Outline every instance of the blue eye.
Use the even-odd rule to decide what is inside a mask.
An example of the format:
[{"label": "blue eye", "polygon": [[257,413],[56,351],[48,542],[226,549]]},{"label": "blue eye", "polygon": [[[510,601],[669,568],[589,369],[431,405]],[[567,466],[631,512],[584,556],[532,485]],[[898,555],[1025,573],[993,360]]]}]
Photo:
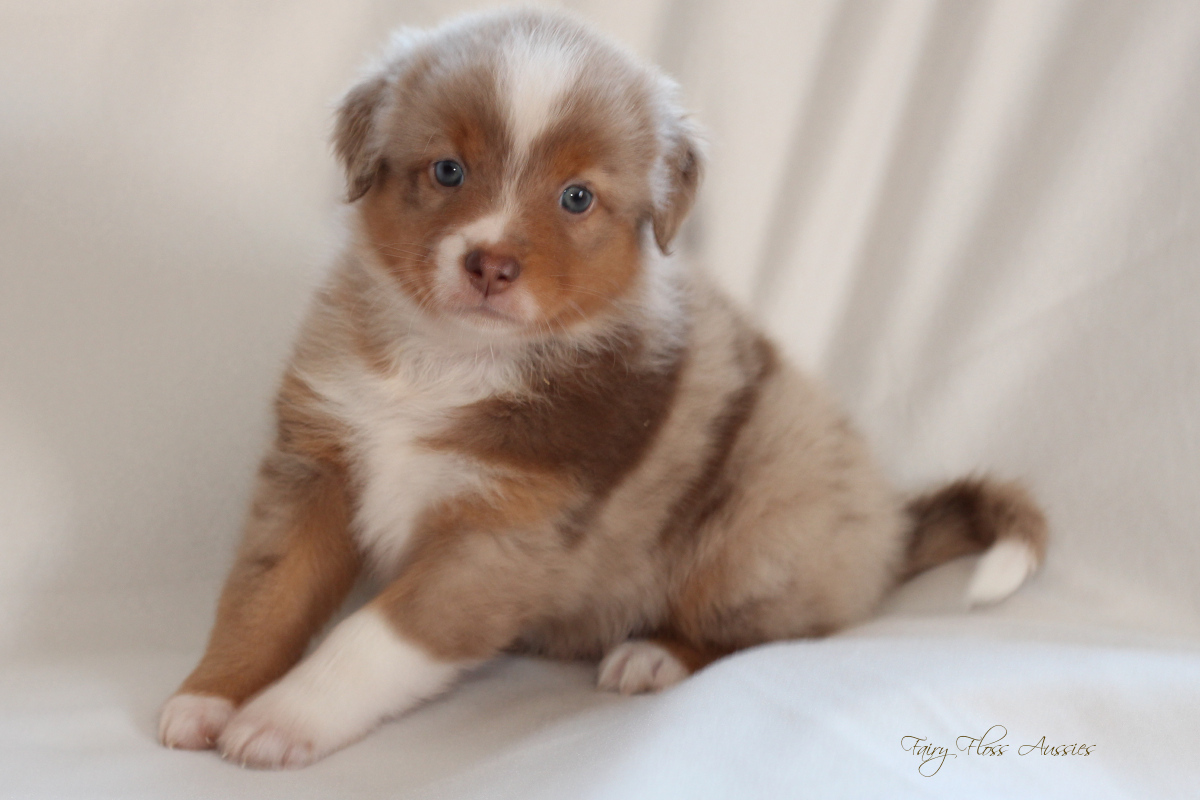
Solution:
[{"label": "blue eye", "polygon": [[451,160],[443,160],[435,163],[433,168],[435,180],[442,186],[451,187],[455,187],[459,186],[464,182],[465,174],[463,167],[458,162]]},{"label": "blue eye", "polygon": [[582,185],[571,185],[564,190],[560,202],[564,209],[574,214],[580,214],[586,211],[592,205],[594,197],[591,191]]}]

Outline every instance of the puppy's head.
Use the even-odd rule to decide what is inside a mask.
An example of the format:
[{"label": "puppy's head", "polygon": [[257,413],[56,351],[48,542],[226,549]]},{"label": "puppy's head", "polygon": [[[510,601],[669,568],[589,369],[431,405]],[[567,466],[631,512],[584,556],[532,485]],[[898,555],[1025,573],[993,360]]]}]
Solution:
[{"label": "puppy's head", "polygon": [[557,15],[523,12],[468,18],[432,31],[398,34],[387,57],[345,96],[339,111],[334,140],[370,256],[423,311],[481,331],[522,335],[562,331],[600,317],[645,284],[647,233],[665,251],[690,208],[700,178],[700,153],[693,129],[677,108],[673,83],[573,21]]}]

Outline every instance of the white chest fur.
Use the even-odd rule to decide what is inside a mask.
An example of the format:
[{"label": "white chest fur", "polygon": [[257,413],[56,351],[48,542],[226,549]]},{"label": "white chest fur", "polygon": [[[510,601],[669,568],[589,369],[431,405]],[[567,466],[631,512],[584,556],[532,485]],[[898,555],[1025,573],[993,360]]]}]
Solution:
[{"label": "white chest fur", "polygon": [[403,360],[397,372],[385,376],[360,365],[346,371],[335,380],[320,382],[318,390],[329,400],[335,413],[351,428],[355,480],[360,485],[354,531],[373,568],[385,577],[391,573],[403,554],[421,513],[432,505],[481,484],[485,468],[464,456],[432,450],[421,442],[445,427],[455,410],[507,388],[512,369],[491,359],[448,357],[443,353],[415,353]]}]

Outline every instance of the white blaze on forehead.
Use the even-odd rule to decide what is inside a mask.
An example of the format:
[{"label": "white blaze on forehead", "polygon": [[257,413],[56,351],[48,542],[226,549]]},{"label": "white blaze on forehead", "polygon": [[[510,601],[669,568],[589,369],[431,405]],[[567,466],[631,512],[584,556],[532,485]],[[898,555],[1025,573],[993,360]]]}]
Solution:
[{"label": "white blaze on forehead", "polygon": [[579,51],[568,41],[534,35],[512,41],[505,54],[504,78],[508,96],[508,113],[515,155],[521,160],[532,142],[550,123],[561,98],[574,84],[580,74]]},{"label": "white blaze on forehead", "polygon": [[497,243],[502,240],[509,221],[510,212],[506,209],[499,212],[490,214],[475,220],[459,229],[457,233],[469,245],[484,245]]}]

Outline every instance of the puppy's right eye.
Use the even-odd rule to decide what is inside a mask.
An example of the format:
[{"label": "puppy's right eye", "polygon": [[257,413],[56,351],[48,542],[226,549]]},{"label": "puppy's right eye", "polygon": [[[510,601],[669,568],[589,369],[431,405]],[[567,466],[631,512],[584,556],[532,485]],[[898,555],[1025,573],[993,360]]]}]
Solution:
[{"label": "puppy's right eye", "polygon": [[465,175],[464,169],[458,162],[451,160],[443,160],[436,162],[433,166],[433,172],[435,180],[442,186],[451,187],[455,187],[459,186],[463,183]]}]

